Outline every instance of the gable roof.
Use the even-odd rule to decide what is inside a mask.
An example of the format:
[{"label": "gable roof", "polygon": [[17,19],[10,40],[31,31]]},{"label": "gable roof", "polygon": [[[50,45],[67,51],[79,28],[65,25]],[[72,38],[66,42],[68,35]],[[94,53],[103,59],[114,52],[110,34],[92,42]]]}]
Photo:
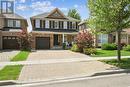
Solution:
[{"label": "gable roof", "polygon": [[57,8],[56,8],[50,12],[48,12],[36,15],[36,16],[31,17],[31,18],[36,19],[42,19],[46,18],[51,19],[51,17],[50,16],[57,11],[63,18],[64,19],[72,21],[80,21],[80,20],[70,17],[64,15],[63,12],[62,12]]},{"label": "gable roof", "polygon": [[25,19],[25,18],[15,13],[13,14],[2,14],[3,19],[4,18],[15,19]]},{"label": "gable roof", "polygon": [[57,12],[57,14],[58,12],[60,16],[66,19],[66,16],[57,8],[56,8],[50,12],[47,17],[51,17],[53,14]]}]

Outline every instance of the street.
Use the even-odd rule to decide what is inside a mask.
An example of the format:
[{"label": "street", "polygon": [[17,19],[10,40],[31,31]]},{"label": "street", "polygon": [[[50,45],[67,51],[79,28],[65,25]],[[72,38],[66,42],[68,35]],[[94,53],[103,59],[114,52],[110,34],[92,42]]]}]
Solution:
[{"label": "street", "polygon": [[80,79],[73,81],[66,81],[54,83],[47,84],[43,83],[37,83],[29,85],[23,86],[21,87],[130,87],[130,75],[128,74],[121,74],[123,75],[118,75],[106,76],[93,78],[93,77],[90,78]]}]

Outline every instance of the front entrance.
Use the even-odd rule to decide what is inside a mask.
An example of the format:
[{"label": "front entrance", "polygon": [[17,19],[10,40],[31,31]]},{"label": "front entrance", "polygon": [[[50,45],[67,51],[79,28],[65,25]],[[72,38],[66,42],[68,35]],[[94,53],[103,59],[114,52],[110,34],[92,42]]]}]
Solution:
[{"label": "front entrance", "polygon": [[54,46],[58,46],[59,44],[58,39],[58,35],[54,35]]}]

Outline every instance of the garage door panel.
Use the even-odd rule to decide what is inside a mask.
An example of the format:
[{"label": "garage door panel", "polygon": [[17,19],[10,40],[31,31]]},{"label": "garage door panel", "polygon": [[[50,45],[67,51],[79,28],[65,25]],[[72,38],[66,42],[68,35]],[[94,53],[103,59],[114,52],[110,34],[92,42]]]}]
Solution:
[{"label": "garage door panel", "polygon": [[36,40],[36,49],[50,49],[50,38],[48,37],[37,37]]},{"label": "garage door panel", "polygon": [[16,37],[3,37],[3,49],[19,49],[19,45],[17,40]]}]

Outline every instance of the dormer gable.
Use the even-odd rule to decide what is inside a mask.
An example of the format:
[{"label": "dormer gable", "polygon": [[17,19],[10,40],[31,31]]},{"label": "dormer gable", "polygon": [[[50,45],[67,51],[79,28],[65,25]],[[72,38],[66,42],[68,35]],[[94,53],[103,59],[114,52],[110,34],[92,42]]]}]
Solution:
[{"label": "dormer gable", "polygon": [[46,18],[61,19],[67,19],[67,17],[57,8],[56,8],[50,12]]}]

